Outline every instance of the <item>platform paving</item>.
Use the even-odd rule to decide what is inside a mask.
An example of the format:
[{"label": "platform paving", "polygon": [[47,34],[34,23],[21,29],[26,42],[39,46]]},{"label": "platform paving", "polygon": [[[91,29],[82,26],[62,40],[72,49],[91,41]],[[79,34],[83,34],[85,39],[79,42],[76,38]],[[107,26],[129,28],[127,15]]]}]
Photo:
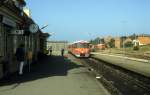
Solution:
[{"label": "platform paving", "polygon": [[150,66],[150,60],[140,59],[136,58],[132,58],[124,56],[118,55],[108,54],[96,53],[92,53],[92,57],[99,59],[112,64],[115,65],[119,66],[128,70],[138,73],[147,77],[150,77],[150,68],[149,70]]},{"label": "platform paving", "polygon": [[91,76],[90,73],[87,68],[80,63],[74,63],[73,59],[71,58],[64,57],[58,56],[52,56],[46,58],[42,61],[32,66],[31,72],[24,72],[26,73],[22,76],[12,75],[10,80],[6,81],[0,81],[0,95],[110,95],[107,90],[103,87],[101,83],[96,80],[95,77]]}]

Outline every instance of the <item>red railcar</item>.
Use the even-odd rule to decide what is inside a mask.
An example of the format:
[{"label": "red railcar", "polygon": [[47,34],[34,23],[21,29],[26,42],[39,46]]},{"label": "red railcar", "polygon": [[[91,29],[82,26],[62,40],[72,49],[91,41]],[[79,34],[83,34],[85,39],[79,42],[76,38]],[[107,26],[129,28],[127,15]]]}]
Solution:
[{"label": "red railcar", "polygon": [[78,42],[74,42],[74,43],[69,45],[68,48],[70,53],[71,53],[77,57],[89,57],[90,55],[90,49],[89,42],[85,41],[76,41]]}]

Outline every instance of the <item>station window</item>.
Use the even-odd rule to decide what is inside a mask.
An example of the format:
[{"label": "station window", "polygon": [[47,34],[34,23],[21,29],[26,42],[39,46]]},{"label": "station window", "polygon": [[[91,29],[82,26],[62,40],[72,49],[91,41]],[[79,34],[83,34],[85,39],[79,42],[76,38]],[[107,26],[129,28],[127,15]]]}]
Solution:
[{"label": "station window", "polygon": [[5,54],[4,52],[5,56],[7,52],[8,53],[12,54],[13,52],[14,45],[13,44],[13,36],[11,35],[10,34],[12,28],[4,25],[4,47],[5,51],[4,49]]},{"label": "station window", "polygon": [[4,37],[4,32],[2,28],[2,24],[0,24],[0,56],[4,56],[4,39],[5,35]]}]

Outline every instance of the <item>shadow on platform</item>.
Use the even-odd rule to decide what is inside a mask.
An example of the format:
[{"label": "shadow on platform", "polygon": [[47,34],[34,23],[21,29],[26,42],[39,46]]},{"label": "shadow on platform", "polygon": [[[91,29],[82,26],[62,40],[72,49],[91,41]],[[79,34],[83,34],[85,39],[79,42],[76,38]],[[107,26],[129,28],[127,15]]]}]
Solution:
[{"label": "shadow on platform", "polygon": [[33,81],[38,79],[50,77],[55,76],[67,76],[68,71],[75,68],[83,67],[83,65],[78,65],[72,62],[68,59],[64,57],[60,56],[48,56],[46,57],[42,60],[38,61],[37,64],[32,65],[31,68],[31,72],[28,72],[28,68],[26,67],[24,70],[24,75],[22,76],[18,76],[17,73],[11,75],[10,79],[4,79],[0,80],[0,86],[10,85],[14,84],[18,84],[26,82]]}]

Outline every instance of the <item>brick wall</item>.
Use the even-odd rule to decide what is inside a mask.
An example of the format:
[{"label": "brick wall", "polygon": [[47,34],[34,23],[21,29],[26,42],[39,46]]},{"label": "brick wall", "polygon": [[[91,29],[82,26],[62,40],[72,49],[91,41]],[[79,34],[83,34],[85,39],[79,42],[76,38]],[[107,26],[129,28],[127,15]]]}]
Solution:
[{"label": "brick wall", "polygon": [[138,39],[141,45],[146,45],[150,44],[150,37],[138,37]]}]

